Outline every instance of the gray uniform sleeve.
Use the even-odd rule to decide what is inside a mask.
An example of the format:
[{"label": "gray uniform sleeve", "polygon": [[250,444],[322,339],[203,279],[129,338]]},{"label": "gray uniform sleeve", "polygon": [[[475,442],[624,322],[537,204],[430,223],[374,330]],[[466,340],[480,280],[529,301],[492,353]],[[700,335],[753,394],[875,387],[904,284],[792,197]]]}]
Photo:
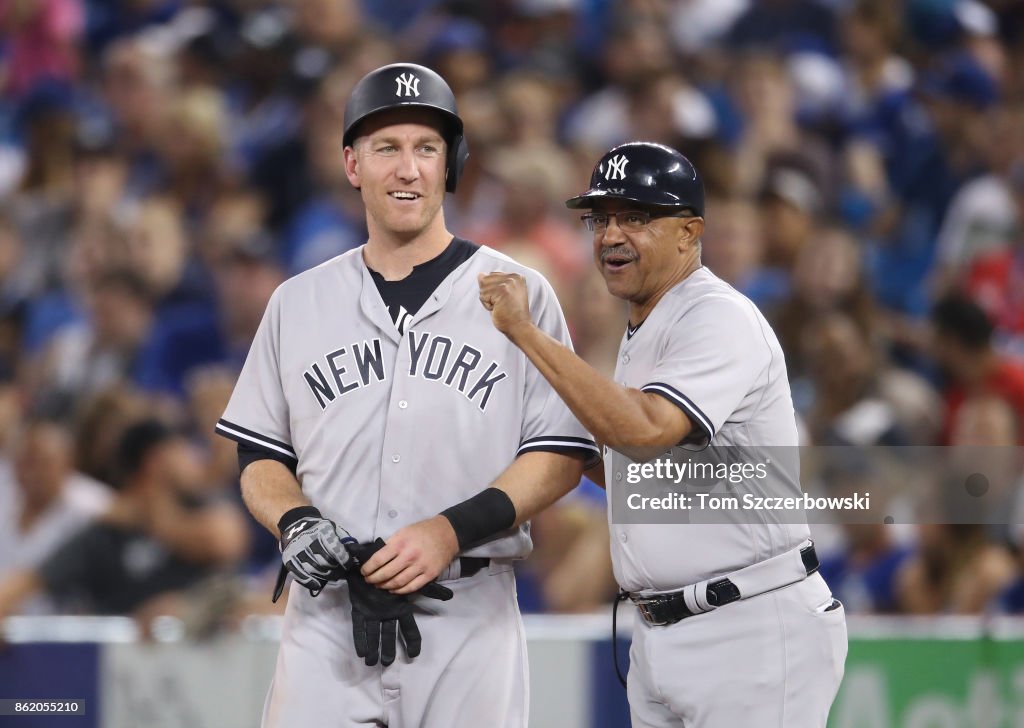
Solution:
[{"label": "gray uniform sleeve", "polygon": [[[599,460],[599,452],[593,438],[580,423],[536,367],[527,361],[524,415],[519,449],[516,456],[533,451],[544,451],[584,455],[588,467]],[[538,327],[572,350],[572,345],[562,311],[553,290],[545,279],[539,277],[528,279],[531,299],[531,313]]]},{"label": "gray uniform sleeve", "polygon": [[717,431],[737,409],[769,362],[769,350],[761,330],[747,303],[723,298],[710,298],[686,311],[664,332],[656,364],[648,382],[641,389],[664,397],[680,407],[699,431],[686,440],[702,447],[709,445]]},{"label": "gray uniform sleeve", "polygon": [[221,435],[238,442],[274,453],[293,463],[297,462],[297,455],[291,443],[288,405],[283,390],[280,366],[280,287],[270,300],[226,409],[215,429]]}]

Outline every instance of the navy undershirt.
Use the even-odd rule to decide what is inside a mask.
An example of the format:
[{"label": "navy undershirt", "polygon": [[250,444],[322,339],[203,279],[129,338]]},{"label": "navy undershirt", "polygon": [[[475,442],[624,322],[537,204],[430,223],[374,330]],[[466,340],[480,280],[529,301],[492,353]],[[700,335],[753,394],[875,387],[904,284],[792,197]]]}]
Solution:
[{"label": "navy undershirt", "polygon": [[387,281],[377,272],[370,269],[371,276],[399,332],[404,334],[408,323],[444,279],[478,250],[479,246],[467,240],[455,236],[444,251],[435,258],[415,266],[407,277],[396,281]]}]

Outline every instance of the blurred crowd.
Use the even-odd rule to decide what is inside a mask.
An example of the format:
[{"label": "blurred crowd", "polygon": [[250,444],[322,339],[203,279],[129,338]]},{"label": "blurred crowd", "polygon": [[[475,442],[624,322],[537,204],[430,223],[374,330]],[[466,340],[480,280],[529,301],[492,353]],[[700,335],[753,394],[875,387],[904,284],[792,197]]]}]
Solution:
[{"label": "blurred crowd", "polygon": [[[578,353],[610,374],[626,317],[591,263],[590,237],[562,202],[586,187],[594,160],[615,143],[641,138],[676,146],[702,170],[708,197],[704,262],[763,309],[783,343],[805,445],[961,445],[1014,447],[1024,443],[1024,3],[1009,0],[428,0],[0,0],[0,449],[0,614],[72,612],[181,616],[198,631],[270,609],[269,594],[279,561],[276,542],[249,518],[239,502],[235,444],[212,434],[271,293],[286,278],[363,243],[366,233],[361,201],[346,179],[341,148],[343,107],[355,80],[382,64],[409,59],[439,70],[456,92],[472,155],[457,191],[446,200],[448,228],[543,271],[560,295]],[[1024,611],[1024,547],[1020,528],[933,524],[846,526],[822,538],[823,572],[852,613],[940,614]],[[522,606],[535,611],[585,611],[613,598],[603,492],[586,483],[534,522],[536,553],[520,569]]]}]

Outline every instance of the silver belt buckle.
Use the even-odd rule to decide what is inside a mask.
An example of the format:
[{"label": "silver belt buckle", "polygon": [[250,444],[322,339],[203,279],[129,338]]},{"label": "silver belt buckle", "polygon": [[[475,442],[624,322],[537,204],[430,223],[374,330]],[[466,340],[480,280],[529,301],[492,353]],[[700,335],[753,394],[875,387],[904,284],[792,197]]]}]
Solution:
[{"label": "silver belt buckle", "polygon": [[636,602],[639,611],[644,620],[651,626],[663,626],[669,623],[665,621],[657,621],[648,609],[648,602],[644,601],[645,602]]}]

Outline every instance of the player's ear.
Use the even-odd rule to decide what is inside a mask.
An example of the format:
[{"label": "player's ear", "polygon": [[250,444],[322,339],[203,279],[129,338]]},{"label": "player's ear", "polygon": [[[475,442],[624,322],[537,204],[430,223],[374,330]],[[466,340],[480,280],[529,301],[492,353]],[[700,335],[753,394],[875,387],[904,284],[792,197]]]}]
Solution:
[{"label": "player's ear", "polygon": [[695,216],[693,217],[680,218],[679,233],[679,245],[680,253],[696,245],[700,240],[704,231],[704,218]]},{"label": "player's ear", "polygon": [[356,189],[360,189],[360,180],[358,156],[354,146],[348,146],[343,149],[346,174],[351,185]]}]

